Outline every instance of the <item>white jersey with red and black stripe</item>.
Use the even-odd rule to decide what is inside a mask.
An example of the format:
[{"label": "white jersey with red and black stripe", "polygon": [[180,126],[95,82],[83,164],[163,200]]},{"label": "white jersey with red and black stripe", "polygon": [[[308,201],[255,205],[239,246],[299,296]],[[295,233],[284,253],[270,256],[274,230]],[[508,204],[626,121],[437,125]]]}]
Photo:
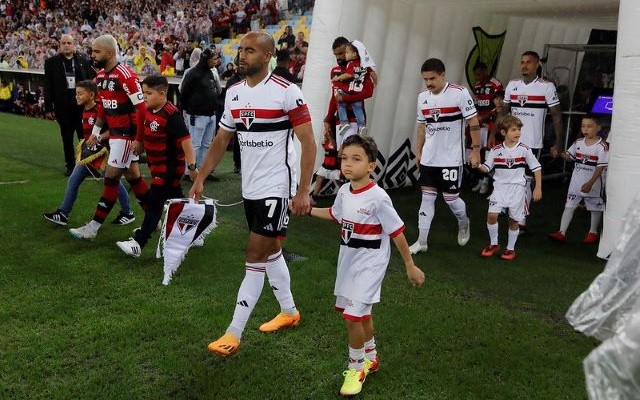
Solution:
[{"label": "white jersey with red and black stripe", "polygon": [[[569,193],[581,193],[580,188],[592,178],[596,167],[608,167],[609,151],[608,144],[600,138],[596,143],[589,145],[585,142],[585,138],[578,138],[570,147],[566,152],[574,159],[575,164],[569,187]],[[603,179],[601,176],[593,185],[591,190],[586,197],[600,197],[602,192],[603,184]]]},{"label": "white jersey with red and black stripe", "polygon": [[521,142],[535,149],[543,148],[544,127],[547,109],[559,104],[556,88],[554,84],[541,78],[537,78],[528,84],[521,79],[511,80],[505,89],[505,103],[509,104],[511,108],[511,115],[517,117],[522,121],[523,125],[521,132]]},{"label": "white jersey with red and black stripe", "polygon": [[419,94],[417,104],[417,123],[426,125],[425,141],[422,151],[420,163],[425,166],[436,167],[451,167],[463,165],[464,159],[464,140],[465,120],[477,115],[474,102],[466,88],[458,85],[446,83],[442,91],[436,94],[426,90]]},{"label": "white jersey with red and black stripe", "polygon": [[276,75],[270,74],[254,87],[250,87],[245,80],[230,87],[227,91],[225,101],[225,110],[220,121],[220,127],[225,130],[237,133],[241,151],[242,173],[242,193],[244,198],[255,200],[271,197],[289,198],[295,195],[297,182],[296,173],[296,154],[293,143],[293,133],[292,128],[311,121],[307,105],[298,86]]},{"label": "white jersey with red and black stripe", "polygon": [[330,214],[335,221],[342,225],[341,234],[341,243],[338,261],[336,281],[334,291],[335,295],[368,304],[379,302],[381,286],[390,258],[390,239],[404,232],[404,223],[395,210],[391,200],[386,192],[372,181],[366,187],[352,191],[350,183],[344,184],[339,190],[334,203],[330,210]]},{"label": "white jersey with red and black stripe", "polygon": [[527,183],[525,176],[525,170],[527,166],[533,173],[541,168],[540,164],[530,148],[522,143],[518,142],[514,147],[508,147],[503,144],[498,145],[492,148],[486,156],[486,159],[483,165],[490,171],[495,170],[493,177],[497,185],[504,184],[515,184],[525,186]]}]

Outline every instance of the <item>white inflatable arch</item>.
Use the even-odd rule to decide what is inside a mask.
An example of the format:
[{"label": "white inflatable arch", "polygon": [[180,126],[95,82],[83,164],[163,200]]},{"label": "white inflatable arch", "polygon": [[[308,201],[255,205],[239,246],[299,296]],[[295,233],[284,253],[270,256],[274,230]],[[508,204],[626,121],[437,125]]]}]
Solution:
[{"label": "white inflatable arch", "polygon": [[[369,131],[380,147],[379,168],[376,172],[380,184],[386,188],[414,184],[415,166],[410,158],[415,145],[415,102],[422,85],[419,69],[425,59],[435,57],[444,60],[448,80],[466,85],[465,66],[468,55],[477,42],[471,28],[480,27],[491,36],[506,32],[495,76],[506,84],[510,78],[519,76],[519,56],[523,51],[533,50],[542,55],[545,44],[586,44],[592,29],[618,30],[617,54],[615,76],[615,101],[611,140],[611,157],[607,183],[608,205],[604,220],[604,234],[600,243],[599,256],[607,257],[615,246],[623,217],[640,186],[640,132],[636,132],[640,114],[637,110],[640,97],[640,23],[640,0],[425,0],[316,0],[315,4],[303,91],[311,110],[316,138],[321,141],[324,117],[330,96],[329,70],[335,63],[331,47],[333,40],[339,36],[363,41],[376,61],[379,81],[374,97],[366,101]],[[569,60],[557,59],[558,66]],[[318,163],[323,158],[319,150]]]}]

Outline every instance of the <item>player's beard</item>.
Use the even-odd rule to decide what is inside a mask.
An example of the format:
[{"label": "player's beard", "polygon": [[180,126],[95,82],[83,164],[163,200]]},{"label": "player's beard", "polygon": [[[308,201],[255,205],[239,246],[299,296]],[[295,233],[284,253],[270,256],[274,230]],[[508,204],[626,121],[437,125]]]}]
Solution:
[{"label": "player's beard", "polygon": [[251,65],[246,63],[238,67],[238,69],[239,73],[244,75],[245,77],[249,77],[254,75],[258,73],[261,69],[263,65],[257,64]]},{"label": "player's beard", "polygon": [[105,66],[105,61],[103,60],[98,61],[100,60],[93,59],[93,66],[98,69],[103,69]]},{"label": "player's beard", "polygon": [[337,64],[341,67],[346,67],[348,63],[349,62],[345,59],[340,59],[342,60],[337,61]]}]

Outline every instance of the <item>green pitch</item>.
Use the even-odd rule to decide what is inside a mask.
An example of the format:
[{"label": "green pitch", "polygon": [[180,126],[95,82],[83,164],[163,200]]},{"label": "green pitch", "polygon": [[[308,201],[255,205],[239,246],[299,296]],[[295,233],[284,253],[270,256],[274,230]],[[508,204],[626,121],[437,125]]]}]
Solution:
[{"label": "green pitch", "polygon": [[[60,137],[55,123],[0,114],[0,182],[28,181],[0,186],[0,399],[336,399],[347,354],[346,333],[341,318],[334,311],[332,293],[339,232],[337,225],[308,218],[292,218],[286,248],[309,259],[291,264],[292,289],[303,318],[299,328],[273,334],[261,334],[256,327],[276,314],[278,306],[267,284],[248,325],[238,354],[226,359],[211,356],[205,347],[223,333],[230,321],[238,287],[244,274],[243,251],[247,234],[242,207],[219,208],[219,227],[208,237],[204,247],[191,250],[169,288],[161,286],[162,263],[155,259],[155,241],[151,242],[140,259],[127,258],[114,244],[129,237],[131,230],[142,222],[143,212],[135,205],[136,223],[122,227],[105,224],[94,243],[76,240],[64,228],[47,223],[40,214],[54,210],[61,202],[66,183]],[[485,226],[486,200],[475,193],[464,193],[472,220],[472,239],[464,249],[456,244],[456,224],[443,202],[438,200],[428,253],[415,257],[427,277],[425,286],[416,290],[408,284],[400,258],[395,249],[383,288],[381,303],[373,307],[381,369],[366,380],[361,399],[586,399],[581,361],[598,343],[572,331],[562,316],[575,297],[584,290],[605,265],[595,257],[596,249],[579,243],[588,224],[586,214],[577,212],[566,245],[550,244],[544,235],[556,229],[564,201],[561,183],[544,183],[542,204],[534,206],[529,233],[516,244],[519,257],[515,262],[480,259],[479,252],[488,239]],[[230,153],[216,172],[221,181],[207,183],[206,194],[226,204],[240,200],[240,175],[233,174]],[[89,180],[81,188],[68,227],[76,227],[91,219],[103,183]],[[416,188],[390,191],[395,205],[406,224],[409,242],[416,238],[416,212],[419,200]],[[506,223],[501,219],[501,241],[506,239]]]}]

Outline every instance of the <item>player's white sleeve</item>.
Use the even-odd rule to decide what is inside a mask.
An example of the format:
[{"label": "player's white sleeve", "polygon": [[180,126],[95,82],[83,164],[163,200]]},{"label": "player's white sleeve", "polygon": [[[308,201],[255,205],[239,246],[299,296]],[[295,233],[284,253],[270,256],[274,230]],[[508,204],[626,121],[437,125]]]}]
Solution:
[{"label": "player's white sleeve", "polygon": [[601,143],[598,147],[598,161],[597,166],[604,166],[604,167],[608,166],[609,154],[608,148],[606,144]]},{"label": "player's white sleeve", "polygon": [[485,158],[485,162],[483,164],[485,168],[489,171],[491,171],[494,167],[494,157],[495,153],[493,148],[486,154]]},{"label": "player's white sleeve", "polygon": [[426,119],[422,111],[422,107],[421,106],[423,101],[422,96],[419,95],[418,97],[417,104],[417,123],[421,124],[425,124],[426,123]]},{"label": "player's white sleeve", "polygon": [[458,106],[461,111],[464,118],[467,119],[474,117],[477,113],[474,102],[469,92],[465,87],[461,91],[460,102]]},{"label": "player's white sleeve", "polygon": [[283,107],[283,111],[288,112],[301,106],[305,104],[304,98],[300,88],[296,84],[291,84],[286,88],[285,93],[285,97]]},{"label": "player's white sleeve", "polygon": [[542,168],[539,162],[533,153],[533,151],[529,148],[527,148],[525,155],[525,160],[529,168],[532,172],[534,172]]},{"label": "player's white sleeve", "polygon": [[507,85],[504,91],[504,102],[507,104],[511,104],[511,93],[513,90],[513,84],[511,80]]},{"label": "player's white sleeve", "polygon": [[342,212],[343,204],[344,192],[345,186],[348,190],[350,184],[348,182],[340,188],[332,206],[329,211],[333,219],[338,223],[342,224],[342,220],[343,210]]},{"label": "player's white sleeve", "polygon": [[394,234],[402,231],[404,227],[404,223],[393,206],[391,199],[385,192],[380,197],[376,207],[376,214],[381,223],[383,232],[393,236]]},{"label": "player's white sleeve", "polygon": [[219,125],[221,128],[230,132],[236,132],[236,126],[235,121],[232,114],[230,104],[231,106],[231,96],[232,90],[227,90],[225,97],[224,111],[220,119]]},{"label": "player's white sleeve", "polygon": [[572,157],[573,160],[575,160],[576,156],[576,142],[575,142],[566,150],[566,154],[567,154]]},{"label": "player's white sleeve", "polygon": [[559,101],[556,88],[554,84],[550,82],[548,82],[545,93],[545,99],[548,106],[548,107],[552,107],[559,104]]}]

